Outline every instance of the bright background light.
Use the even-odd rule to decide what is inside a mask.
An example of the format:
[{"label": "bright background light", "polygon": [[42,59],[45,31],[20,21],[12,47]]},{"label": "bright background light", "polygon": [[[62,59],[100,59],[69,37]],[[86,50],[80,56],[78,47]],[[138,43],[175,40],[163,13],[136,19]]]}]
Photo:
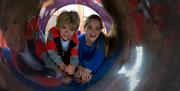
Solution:
[{"label": "bright background light", "polygon": [[[83,26],[83,24],[86,18],[91,15],[93,14],[100,15],[92,9],[86,6],[77,4],[71,4],[73,5],[68,5],[61,8],[54,13],[52,15],[48,22],[47,27],[46,25],[46,30],[45,35],[47,39],[48,32],[52,27],[56,25],[56,20],[58,15],[63,11],[73,11],[71,10],[76,11],[77,11],[80,17],[80,26],[78,30],[82,33],[84,33]],[[103,31],[104,32],[106,33],[106,31],[104,28]]]},{"label": "bright background light", "polygon": [[129,91],[133,91],[138,84],[140,80],[138,77],[139,77],[139,74],[138,73],[140,69],[142,63],[143,51],[143,47],[142,46],[138,46],[137,48],[136,46],[136,57],[135,64],[133,66],[130,70],[126,69],[126,68],[124,65],[118,72],[118,74],[122,74],[126,76],[124,77],[127,77],[129,80],[129,84],[130,82],[129,87],[130,88]]}]

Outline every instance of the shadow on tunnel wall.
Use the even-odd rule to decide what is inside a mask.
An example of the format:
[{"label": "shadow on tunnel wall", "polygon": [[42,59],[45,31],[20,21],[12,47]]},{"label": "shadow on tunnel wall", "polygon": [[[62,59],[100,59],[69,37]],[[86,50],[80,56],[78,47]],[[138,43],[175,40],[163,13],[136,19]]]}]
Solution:
[{"label": "shadow on tunnel wall", "polygon": [[[100,89],[104,89],[104,91],[130,91],[130,84],[134,82],[130,80],[130,76],[126,76],[117,74],[119,70],[123,67],[130,69],[129,72],[131,71],[135,62],[134,61],[133,56],[137,54],[132,51],[138,46],[143,46],[143,61],[140,69],[136,76],[138,76],[139,82],[136,88],[132,90],[133,91],[179,91],[180,77],[180,73],[178,69],[180,68],[179,58],[180,47],[179,49],[180,44],[178,41],[180,33],[179,33],[178,29],[180,29],[178,25],[180,20],[179,16],[180,16],[179,10],[180,2],[177,0],[163,0],[167,2],[162,2],[169,6],[169,11],[165,19],[168,24],[163,30],[159,31],[154,30],[153,24],[147,21],[144,22],[144,29],[142,33],[144,39],[140,43],[135,40],[137,36],[135,32],[134,27],[133,17],[127,17],[128,13],[129,13],[128,0],[101,0],[104,7],[110,14],[113,20],[113,26],[109,35],[110,41],[110,56],[111,59],[111,54],[116,55],[116,60],[109,72],[99,81],[94,85],[87,90],[92,91],[96,91]],[[23,34],[25,29],[25,25],[28,19],[32,16],[38,16],[38,12],[40,11],[41,2],[37,0],[0,0],[0,32],[2,32],[5,38],[10,49],[18,51],[21,51],[25,44],[23,39],[26,37]],[[12,76],[12,74],[6,66],[7,65],[1,65],[7,62],[2,60],[0,68],[2,68],[0,71],[1,75],[0,76],[0,88],[4,88],[10,90],[19,89],[22,91],[29,89],[30,91],[31,89],[19,82],[16,78]],[[0,59],[5,60],[2,53],[0,54]],[[158,3],[154,1],[156,0],[151,0],[151,3]],[[17,40],[15,46],[13,38]],[[108,82],[111,80],[113,82]],[[15,37],[20,36],[17,38]],[[18,84],[20,85],[13,85]],[[13,80],[13,82],[10,81]]]}]

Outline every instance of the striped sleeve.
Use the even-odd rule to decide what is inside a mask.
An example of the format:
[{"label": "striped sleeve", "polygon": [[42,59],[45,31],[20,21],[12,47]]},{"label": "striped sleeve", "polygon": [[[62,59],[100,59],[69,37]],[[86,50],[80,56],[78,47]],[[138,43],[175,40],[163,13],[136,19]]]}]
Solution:
[{"label": "striped sleeve", "polygon": [[79,43],[77,39],[77,42],[75,43],[77,43],[75,47],[73,49],[72,47],[71,53],[70,64],[77,66],[79,63],[79,58],[78,53]]},{"label": "striped sleeve", "polygon": [[[61,59],[61,57],[58,53],[56,46],[56,43],[54,41],[54,37],[58,37],[58,33],[57,35],[58,30],[57,32],[55,28],[52,28],[49,32],[47,39],[47,41],[45,45],[47,52],[52,60],[53,60],[54,63],[59,64],[63,62]],[[43,53],[42,56],[44,55]]]}]

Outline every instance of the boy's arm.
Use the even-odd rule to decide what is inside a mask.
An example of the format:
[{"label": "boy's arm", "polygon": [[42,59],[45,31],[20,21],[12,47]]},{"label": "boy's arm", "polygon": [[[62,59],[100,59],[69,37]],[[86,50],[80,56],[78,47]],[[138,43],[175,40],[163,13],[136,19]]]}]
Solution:
[{"label": "boy's arm", "polygon": [[47,42],[44,44],[46,49],[44,53],[43,51],[41,54],[42,58],[44,56],[49,56],[53,62],[57,64],[58,65],[64,64],[62,60],[61,61],[61,56],[59,55],[57,50],[55,41],[54,40],[54,35],[56,37],[57,34],[55,34],[57,33],[53,31],[56,31],[55,28],[52,28],[49,32],[47,39]]},{"label": "boy's arm", "polygon": [[75,66],[76,68],[78,66],[79,62],[79,58],[78,54],[79,42],[74,48],[73,47],[71,51],[70,64],[71,64]]}]

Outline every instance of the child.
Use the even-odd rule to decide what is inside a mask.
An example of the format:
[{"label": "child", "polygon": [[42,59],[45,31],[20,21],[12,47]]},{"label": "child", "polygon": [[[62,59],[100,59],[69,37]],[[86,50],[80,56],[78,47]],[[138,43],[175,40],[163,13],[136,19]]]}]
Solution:
[{"label": "child", "polygon": [[90,15],[86,20],[84,26],[85,34],[81,35],[79,38],[80,43],[79,46],[79,52],[80,66],[78,68],[76,73],[75,74],[75,79],[80,83],[85,83],[90,81],[94,73],[95,73],[102,63],[104,59],[105,58],[108,51],[109,46],[107,37],[103,34],[102,30],[103,26],[101,18],[97,15]]},{"label": "child", "polygon": [[76,67],[79,63],[78,52],[79,43],[76,32],[77,32],[78,28],[79,28],[80,20],[78,13],[74,11],[63,11],[57,18],[57,23],[55,27],[51,28],[48,34],[48,36],[46,44],[45,43],[46,50],[45,52],[41,52],[41,57],[45,56],[43,55],[47,53],[49,53],[48,54],[52,60],[55,65],[53,66],[56,66],[60,68],[60,70],[58,68],[57,71],[62,71],[68,76],[65,76],[64,83],[69,83],[70,81],[70,76],[68,75],[73,75]]}]

